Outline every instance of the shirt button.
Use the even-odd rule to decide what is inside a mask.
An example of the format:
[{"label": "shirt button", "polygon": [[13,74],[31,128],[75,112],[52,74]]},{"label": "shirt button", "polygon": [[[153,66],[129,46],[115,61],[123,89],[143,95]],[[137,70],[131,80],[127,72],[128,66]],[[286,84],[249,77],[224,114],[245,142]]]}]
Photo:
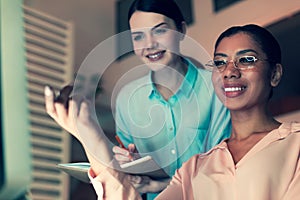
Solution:
[{"label": "shirt button", "polygon": [[168,129],[171,131],[173,131],[173,128],[171,127]]},{"label": "shirt button", "polygon": [[175,154],[176,152],[173,148],[171,151],[172,154]]}]

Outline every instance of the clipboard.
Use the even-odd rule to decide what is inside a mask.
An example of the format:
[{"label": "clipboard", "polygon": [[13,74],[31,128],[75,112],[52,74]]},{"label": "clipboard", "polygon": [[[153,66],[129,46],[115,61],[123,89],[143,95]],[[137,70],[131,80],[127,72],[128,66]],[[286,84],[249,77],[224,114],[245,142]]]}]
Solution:
[{"label": "clipboard", "polygon": [[62,163],[57,165],[57,167],[69,175],[81,181],[86,183],[90,183],[90,180],[88,176],[88,170],[90,167],[90,163],[86,162],[81,162],[77,163]]},{"label": "clipboard", "polygon": [[[120,167],[119,171],[130,174],[148,176],[154,179],[158,179],[169,178],[171,177],[161,168],[159,166],[152,158],[151,156],[147,156],[140,158],[131,162],[120,165]],[[80,162],[76,163],[61,163],[57,165],[57,167],[69,175],[77,179],[86,183],[90,183],[90,181],[88,175],[88,171],[90,167],[90,163],[86,162]]]},{"label": "clipboard", "polygon": [[138,159],[131,162],[120,165],[121,168],[123,172],[131,174],[148,176],[154,179],[170,178],[170,177],[155,161],[150,155],[143,157]]}]

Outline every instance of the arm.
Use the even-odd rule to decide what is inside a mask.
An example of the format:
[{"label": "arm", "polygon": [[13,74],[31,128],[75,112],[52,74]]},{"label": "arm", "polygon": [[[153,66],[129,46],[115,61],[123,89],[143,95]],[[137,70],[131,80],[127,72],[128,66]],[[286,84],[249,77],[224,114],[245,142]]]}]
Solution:
[{"label": "arm", "polygon": [[77,97],[70,100],[68,99],[69,94],[62,94],[65,90],[63,89],[59,97],[64,95],[68,98],[56,100],[60,98],[55,98],[54,91],[50,87],[46,86],[45,89],[45,104],[47,113],[63,128],[70,133],[80,141],[84,148],[87,154],[90,159],[91,165],[95,166],[95,171],[99,172],[102,168],[95,164],[96,163],[101,162],[101,164],[107,165],[111,163],[112,159],[112,153],[108,144],[110,143],[103,132],[98,123],[96,119],[91,114],[90,110],[90,106],[91,106],[89,101],[83,101]]},{"label": "arm", "polygon": [[[68,95],[61,92],[61,95],[66,96],[64,100],[57,102],[55,100],[55,94],[49,87],[45,87],[45,102],[47,113],[63,128],[73,135],[80,141],[84,148],[91,165],[93,178],[101,174],[98,179],[101,179],[100,183],[104,183],[104,194],[108,197],[113,194],[113,196],[120,195],[124,192],[133,191],[129,194],[133,194],[137,193],[130,183],[131,181],[139,190],[150,190],[154,187],[158,188],[160,191],[165,187],[168,182],[164,181],[160,182],[156,181],[150,181],[151,179],[147,177],[132,176],[116,171],[109,167],[118,167],[118,164],[113,162],[111,149],[108,144],[109,142],[97,122],[96,118],[92,115],[89,101],[76,98],[69,100]],[[114,187],[109,187],[111,185],[118,186],[115,190]],[[105,177],[111,177],[106,180]],[[103,181],[101,177],[104,177]]]},{"label": "arm", "polygon": [[174,199],[184,199],[193,200],[194,198],[193,183],[192,185],[193,179],[193,178],[197,176],[198,170],[197,172],[198,165],[197,160],[198,156],[196,155],[192,157],[189,160],[183,164],[182,167],[177,170],[170,183],[165,190],[163,190],[157,198],[157,200]]},{"label": "arm", "polygon": [[131,184],[130,181],[130,176],[127,175],[121,172],[115,170],[111,168],[106,168],[108,169],[104,170],[98,174],[94,172],[92,168],[89,171],[89,176],[92,184],[98,196],[98,199],[105,199],[109,200],[122,199],[129,199],[140,200],[142,199],[140,195]]},{"label": "arm", "polygon": [[196,155],[192,157],[186,162],[177,170],[170,183],[165,190],[164,189],[156,199],[156,200],[175,199],[185,199],[192,200],[196,197],[193,196],[200,191],[201,191],[201,188],[198,188],[194,178],[199,176],[199,166],[198,155]]},{"label": "arm", "polygon": [[99,126],[95,117],[91,113],[91,106],[89,102],[85,100],[76,98],[68,99],[59,102],[55,101],[55,95],[53,91],[50,87],[46,86],[45,89],[45,104],[47,113],[63,128],[73,135],[80,141],[84,148],[91,165],[91,168],[89,173],[90,177],[96,177],[91,183],[95,183],[99,182],[101,184],[95,184],[96,188],[94,189],[97,191],[101,190],[100,186],[103,187],[104,195],[103,193],[105,199],[119,199],[122,197],[126,199],[133,197],[132,199],[140,199],[140,195],[131,184],[129,180],[129,176],[112,168],[117,165],[112,158],[113,157],[109,143],[102,130]]},{"label": "arm", "polygon": [[173,199],[183,199],[183,195],[182,188],[180,184],[170,184],[166,189],[159,194],[159,196],[157,196],[156,200],[160,200]]}]

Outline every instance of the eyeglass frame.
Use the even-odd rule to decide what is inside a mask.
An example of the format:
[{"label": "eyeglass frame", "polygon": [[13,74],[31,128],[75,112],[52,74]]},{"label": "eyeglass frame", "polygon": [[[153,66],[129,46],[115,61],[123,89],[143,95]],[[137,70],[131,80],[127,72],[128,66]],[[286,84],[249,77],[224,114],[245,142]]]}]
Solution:
[{"label": "eyeglass frame", "polygon": [[[238,56],[233,59],[232,59],[229,61],[223,60],[219,60],[225,62],[223,69],[222,67],[218,67],[215,63],[215,60],[211,60],[206,64],[204,65],[209,67],[216,68],[219,72],[223,72],[227,67],[230,62],[232,62],[235,69],[242,70],[246,70],[256,67],[254,66],[257,61],[263,61],[272,62],[271,60],[259,58],[253,55],[241,55],[243,56]],[[243,64],[240,61],[241,58],[245,58],[246,57],[250,57],[254,58],[254,62],[248,65]],[[245,66],[241,68],[238,66],[239,64],[243,66]]]}]

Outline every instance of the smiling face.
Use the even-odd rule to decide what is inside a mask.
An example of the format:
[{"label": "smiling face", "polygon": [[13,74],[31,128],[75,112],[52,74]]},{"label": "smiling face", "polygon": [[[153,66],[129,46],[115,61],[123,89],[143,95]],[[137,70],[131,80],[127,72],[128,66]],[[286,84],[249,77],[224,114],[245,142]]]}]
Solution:
[{"label": "smiling face", "polygon": [[154,71],[158,71],[166,66],[171,66],[176,64],[179,52],[179,43],[182,38],[182,34],[177,31],[175,24],[173,20],[163,15],[155,13],[149,12],[136,11],[131,17],[129,22],[131,31],[134,50],[135,54],[145,63],[148,64],[149,68]]},{"label": "smiling face", "polygon": [[[241,32],[222,39],[215,50],[214,60],[223,60],[228,62],[228,63],[223,72],[214,67],[212,79],[216,93],[224,105],[231,110],[249,109],[255,107],[260,108],[264,108],[268,101],[270,92],[272,87],[271,78],[272,71],[269,63],[266,59],[266,55],[252,37],[245,33]],[[236,63],[239,58],[244,56],[253,56],[257,59],[252,66],[247,69],[239,70],[234,65],[234,60]]]}]

